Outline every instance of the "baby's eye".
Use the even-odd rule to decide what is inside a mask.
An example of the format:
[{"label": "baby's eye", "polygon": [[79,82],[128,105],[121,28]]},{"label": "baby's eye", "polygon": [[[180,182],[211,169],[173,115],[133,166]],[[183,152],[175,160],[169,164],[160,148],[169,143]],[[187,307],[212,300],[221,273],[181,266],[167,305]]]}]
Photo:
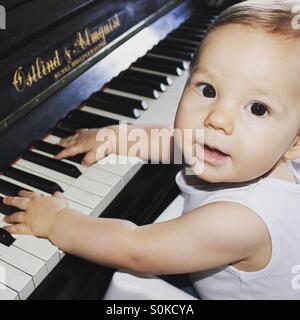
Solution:
[{"label": "baby's eye", "polygon": [[211,85],[207,84],[203,84],[199,85],[199,90],[202,94],[204,97],[211,98],[215,98],[216,96],[216,92],[215,90]]},{"label": "baby's eye", "polygon": [[263,117],[266,113],[269,113],[269,111],[267,107],[264,104],[256,102],[250,105],[250,109],[253,114],[259,117]]}]

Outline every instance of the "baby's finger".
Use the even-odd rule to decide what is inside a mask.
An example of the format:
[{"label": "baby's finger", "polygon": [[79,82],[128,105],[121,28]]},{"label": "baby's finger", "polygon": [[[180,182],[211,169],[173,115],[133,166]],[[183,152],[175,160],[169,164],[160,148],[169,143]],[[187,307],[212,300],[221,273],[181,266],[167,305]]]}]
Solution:
[{"label": "baby's finger", "polygon": [[96,152],[92,150],[93,151],[88,152],[84,157],[82,161],[82,165],[86,166],[90,166],[94,164],[97,161],[96,156]]},{"label": "baby's finger", "polygon": [[64,147],[68,147],[74,144],[74,142],[75,144],[78,136],[78,134],[71,136],[67,138],[60,140],[61,141],[57,144]]},{"label": "baby's finger", "polygon": [[3,221],[10,224],[23,223],[26,221],[26,216],[25,212],[21,211],[8,216],[5,216],[3,219]]},{"label": "baby's finger", "polygon": [[3,227],[3,229],[4,229],[10,233],[15,234],[23,234],[32,235],[32,233],[29,227],[25,224],[21,223],[22,224],[17,224]]},{"label": "baby's finger", "polygon": [[74,156],[76,155],[84,152],[82,145],[76,145],[67,148],[61,151],[61,152],[54,156],[55,159],[61,159]]},{"label": "baby's finger", "polygon": [[85,128],[77,130],[77,133],[81,133],[89,131],[89,129],[88,128]]},{"label": "baby's finger", "polygon": [[18,208],[24,211],[26,211],[27,210],[31,200],[27,198],[17,197],[4,197],[3,202],[4,204]]},{"label": "baby's finger", "polygon": [[60,198],[64,198],[63,193],[57,191],[57,192],[54,193],[53,196],[56,197]]},{"label": "baby's finger", "polygon": [[40,197],[40,195],[38,193],[29,191],[22,190],[20,191],[19,191],[18,195],[22,197],[25,197],[30,199],[34,199]]}]

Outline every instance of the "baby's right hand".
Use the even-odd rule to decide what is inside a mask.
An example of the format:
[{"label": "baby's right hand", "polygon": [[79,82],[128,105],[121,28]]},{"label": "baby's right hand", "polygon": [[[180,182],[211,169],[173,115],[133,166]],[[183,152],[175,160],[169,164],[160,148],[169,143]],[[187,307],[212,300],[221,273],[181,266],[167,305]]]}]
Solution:
[{"label": "baby's right hand", "polygon": [[55,156],[55,159],[61,159],[74,156],[80,154],[86,153],[83,159],[82,164],[86,166],[90,166],[99,160],[105,157],[114,151],[112,143],[113,139],[110,138],[112,134],[116,133],[115,128],[111,127],[106,127],[99,129],[83,129],[79,130],[76,134],[67,138],[60,140],[59,145],[66,148]]}]

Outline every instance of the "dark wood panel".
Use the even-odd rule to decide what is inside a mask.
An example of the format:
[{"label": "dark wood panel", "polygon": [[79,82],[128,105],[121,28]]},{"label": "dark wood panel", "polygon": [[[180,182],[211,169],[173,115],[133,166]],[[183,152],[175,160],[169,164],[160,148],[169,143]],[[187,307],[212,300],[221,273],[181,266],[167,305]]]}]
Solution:
[{"label": "dark wood panel", "polygon": [[6,8],[7,12],[8,11],[12,10],[19,6],[23,5],[33,0],[1,0],[0,3],[2,5]]},{"label": "dark wood panel", "polygon": [[65,22],[77,12],[94,3],[104,2],[106,0],[53,0],[49,1],[33,0],[24,2],[18,1],[14,1],[14,8],[13,3],[9,3],[11,10],[7,10],[7,29],[0,33],[0,54],[2,56],[10,50],[16,50],[18,46],[35,38],[39,33]]}]

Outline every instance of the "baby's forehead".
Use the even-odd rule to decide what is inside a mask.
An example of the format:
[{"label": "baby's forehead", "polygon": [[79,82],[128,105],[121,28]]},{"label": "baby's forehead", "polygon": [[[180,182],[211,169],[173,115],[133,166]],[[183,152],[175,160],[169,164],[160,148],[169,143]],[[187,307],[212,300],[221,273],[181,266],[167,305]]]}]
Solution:
[{"label": "baby's forehead", "polygon": [[300,80],[300,41],[268,33],[260,28],[256,28],[249,26],[232,24],[224,26],[218,28],[209,33],[202,44],[197,58],[194,62],[194,71],[208,70],[213,74],[221,74],[228,79],[239,79],[246,82],[250,81],[261,82],[266,82],[270,89],[278,90],[281,87],[288,87],[288,91],[289,95],[296,94],[299,98]]},{"label": "baby's forehead", "polygon": [[284,55],[291,54],[296,54],[299,58],[300,44],[300,39],[290,38],[284,35],[268,32],[262,28],[248,25],[238,24],[232,24],[234,23],[218,27],[209,32],[204,39],[201,46],[203,52],[204,49],[209,50],[216,48],[224,50],[233,49],[239,49],[234,52],[238,53],[244,50],[250,50],[254,48],[264,48],[275,54],[280,54]]}]

